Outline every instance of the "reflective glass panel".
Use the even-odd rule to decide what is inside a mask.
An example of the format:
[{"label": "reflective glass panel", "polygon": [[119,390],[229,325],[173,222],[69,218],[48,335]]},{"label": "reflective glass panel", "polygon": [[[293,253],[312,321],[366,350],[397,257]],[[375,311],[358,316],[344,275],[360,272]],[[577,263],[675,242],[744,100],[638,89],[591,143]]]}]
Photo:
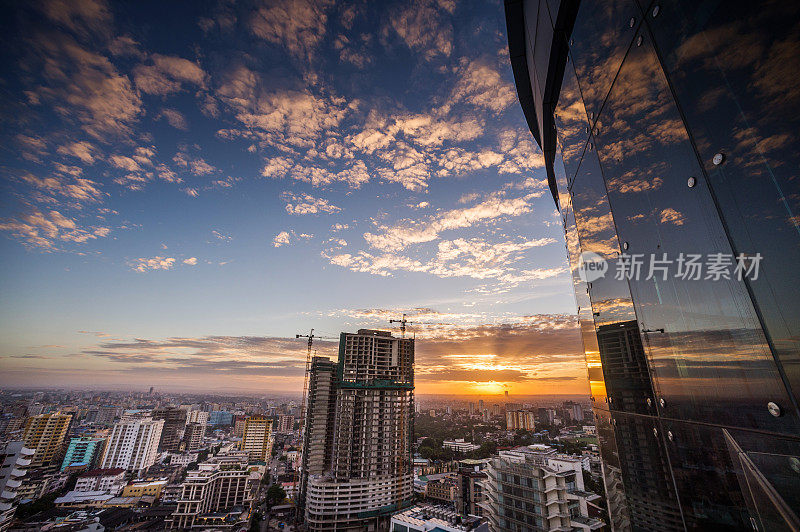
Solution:
[{"label": "reflective glass panel", "polygon": [[798,140],[800,121],[800,2],[684,1],[663,4],[658,17],[648,19],[679,103],[684,113],[736,252],[761,255],[760,274],[750,285],[771,341],[796,397],[800,391],[800,300],[797,296],[800,284],[800,147]]},{"label": "reflective glass panel", "polygon": [[[570,46],[580,87],[587,113],[596,118],[632,40],[636,28],[640,22],[639,10],[633,0],[583,0],[580,5],[570,41]],[[634,19],[634,27],[630,26],[630,19]]]},{"label": "reflective glass panel", "polygon": [[[598,121],[599,134],[595,139],[620,240],[640,267],[629,267],[624,273],[631,278],[630,285],[659,399],[664,399],[663,416],[787,432],[797,431],[797,417],[789,408],[782,417],[771,416],[766,405],[771,401],[787,407],[790,402],[743,282],[736,279],[732,264],[725,275],[709,276],[715,256],[732,258],[732,252],[680,117],[646,32],[640,32],[641,39],[629,51]],[[700,265],[699,277],[680,260],[697,254]]]}]

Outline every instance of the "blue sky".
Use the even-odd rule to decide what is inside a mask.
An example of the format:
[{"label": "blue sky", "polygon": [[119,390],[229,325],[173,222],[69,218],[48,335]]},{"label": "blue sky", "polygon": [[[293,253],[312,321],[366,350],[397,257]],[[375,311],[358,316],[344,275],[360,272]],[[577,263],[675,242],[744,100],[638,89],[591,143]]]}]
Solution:
[{"label": "blue sky", "polygon": [[2,7],[2,126],[0,228],[0,276],[3,385],[137,386],[149,383],[180,388],[296,389],[302,347],[292,337],[313,327],[330,335],[362,327],[387,327],[386,320],[406,312],[434,325],[419,326],[418,372],[421,390],[438,391],[467,387],[470,391],[581,392],[585,385],[560,222],[546,187],[542,158],[527,129],[516,95],[507,54],[501,2],[268,2],[114,3],[51,0]]}]

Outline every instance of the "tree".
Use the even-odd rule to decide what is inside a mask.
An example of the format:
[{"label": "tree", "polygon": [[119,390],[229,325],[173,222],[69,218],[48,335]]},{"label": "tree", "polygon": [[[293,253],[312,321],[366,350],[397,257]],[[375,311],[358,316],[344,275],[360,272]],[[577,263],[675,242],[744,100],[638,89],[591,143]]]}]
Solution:
[{"label": "tree", "polygon": [[273,506],[282,503],[286,498],[286,493],[284,489],[278,484],[273,484],[268,488],[266,495],[266,502],[267,506],[271,508]]}]

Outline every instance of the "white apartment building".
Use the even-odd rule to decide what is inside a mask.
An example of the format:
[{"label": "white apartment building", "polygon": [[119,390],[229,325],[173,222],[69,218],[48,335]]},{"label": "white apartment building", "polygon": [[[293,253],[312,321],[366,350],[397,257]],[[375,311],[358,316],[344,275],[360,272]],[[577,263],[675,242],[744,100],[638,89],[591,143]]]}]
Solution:
[{"label": "white apartment building", "polygon": [[464,453],[476,450],[481,446],[470,442],[466,442],[463,438],[453,440],[447,440],[443,441],[443,447],[459,452],[464,452]]},{"label": "white apartment building", "polygon": [[24,477],[36,450],[25,447],[23,441],[11,441],[0,445],[0,531],[6,530],[11,523],[20,499],[16,490],[22,485]]},{"label": "white apartment building", "polygon": [[94,492],[99,491],[109,493],[115,496],[121,492],[126,483],[125,476],[125,470],[121,468],[115,468],[111,469],[95,469],[82,474],[77,479],[75,487],[73,491],[78,492]]},{"label": "white apartment building", "polygon": [[155,463],[158,453],[158,446],[164,424],[164,419],[155,420],[150,417],[142,416],[135,417],[131,416],[115,424],[110,435],[100,466],[105,469],[118,468],[134,471],[142,471]]},{"label": "white apartment building", "polygon": [[177,507],[167,525],[171,529],[189,529],[196,525],[197,520],[207,521],[206,517],[218,515],[238,506],[249,509],[252,503],[254,489],[259,483],[261,476],[258,472],[251,472],[242,467],[236,468],[229,466],[223,468],[221,464],[208,462],[199,465],[199,470],[189,471],[182,485],[182,491],[177,503]]}]

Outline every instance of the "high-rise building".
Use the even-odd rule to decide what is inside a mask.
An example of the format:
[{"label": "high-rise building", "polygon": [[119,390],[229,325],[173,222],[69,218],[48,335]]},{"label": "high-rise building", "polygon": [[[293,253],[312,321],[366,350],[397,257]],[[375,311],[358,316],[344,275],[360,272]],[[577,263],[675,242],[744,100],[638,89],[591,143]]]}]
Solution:
[{"label": "high-rise building", "polygon": [[796,2],[670,2],[505,0],[509,52],[520,101],[533,137],[542,149],[549,186],[564,225],[602,460],[611,527],[616,530],[800,529],[800,499],[800,458],[800,301],[796,296],[800,280],[800,188],[797,134],[800,117],[800,81],[789,64],[800,55],[800,5]]},{"label": "high-rise building", "polygon": [[177,451],[180,446],[180,442],[183,436],[187,415],[186,411],[177,407],[167,406],[156,408],[153,412],[153,419],[164,419],[164,424],[158,449],[160,451]]},{"label": "high-rise building", "polygon": [[271,456],[273,443],[272,422],[270,418],[263,416],[251,416],[247,418],[244,428],[243,437],[240,445],[240,449],[248,452],[251,461],[269,461]]},{"label": "high-rise building", "polygon": [[16,509],[21,499],[17,491],[23,483],[26,472],[35,454],[35,450],[26,447],[23,441],[11,441],[4,443],[0,443],[0,531],[6,531],[11,524]]},{"label": "high-rise building", "polygon": [[533,411],[523,410],[510,410],[506,412],[507,430],[511,431],[518,430],[532,431],[535,430],[535,419],[536,415]]},{"label": "high-rise building", "polygon": [[63,456],[65,439],[73,416],[69,414],[53,413],[51,414],[41,414],[30,417],[26,420],[23,439],[27,448],[36,450],[31,461],[31,467],[43,467],[60,466]]},{"label": "high-rise building", "polygon": [[62,471],[72,464],[86,464],[87,469],[93,469],[102,454],[106,439],[87,436],[75,438],[70,439],[61,467]]},{"label": "high-rise building", "polygon": [[158,446],[165,421],[161,419],[156,420],[145,415],[127,416],[114,425],[108,440],[101,463],[101,468],[106,469],[119,468],[131,471],[140,471],[146,469],[155,463],[158,452]]},{"label": "high-rise building", "polygon": [[342,333],[340,337],[338,365],[318,357],[311,368],[308,409],[304,431],[304,466],[301,499],[305,506],[306,524],[309,530],[375,530],[388,525],[390,514],[409,503],[413,496],[413,472],[411,454],[414,377],[414,339],[394,338],[389,332],[361,329],[356,334]]},{"label": "high-rise building", "polygon": [[336,408],[336,364],[328,358],[322,357],[313,357],[310,369],[309,378],[308,400],[306,408],[306,416],[302,433],[303,439],[301,458],[301,474],[298,498],[298,507],[302,509],[304,505],[304,497],[309,476],[320,476],[331,469],[331,465],[333,458],[333,436]]},{"label": "high-rise building", "polygon": [[208,425],[210,413],[205,411],[195,409],[187,411],[186,419],[186,423],[198,423]]},{"label": "high-rise building", "polygon": [[280,414],[278,417],[278,421],[277,428],[276,432],[286,434],[291,434],[294,430],[294,416],[285,414]]},{"label": "high-rise building", "polygon": [[234,428],[234,436],[238,438],[242,437],[244,433],[244,427],[246,422],[247,416],[243,415],[236,415],[233,420]]},{"label": "high-rise building", "polygon": [[191,422],[186,425],[184,431],[184,438],[185,450],[192,451],[200,449],[203,445],[203,440],[206,429],[206,425],[199,423]]}]

